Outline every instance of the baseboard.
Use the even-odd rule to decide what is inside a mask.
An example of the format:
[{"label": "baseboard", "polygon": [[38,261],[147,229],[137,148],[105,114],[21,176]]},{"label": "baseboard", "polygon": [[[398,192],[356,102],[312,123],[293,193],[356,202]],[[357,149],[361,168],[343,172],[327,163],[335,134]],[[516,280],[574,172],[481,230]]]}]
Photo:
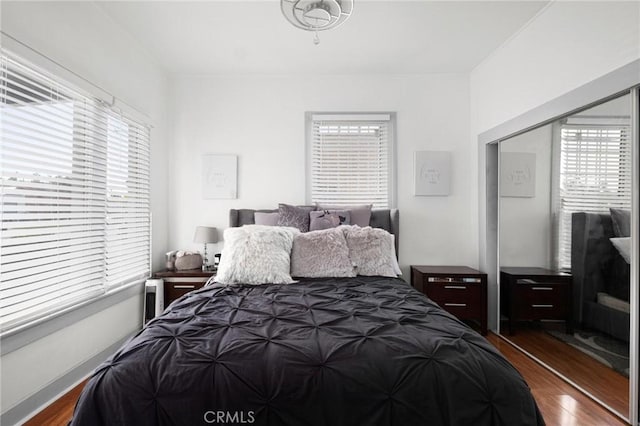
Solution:
[{"label": "baseboard", "polygon": [[56,380],[15,406],[0,415],[0,424],[4,426],[9,426],[21,424],[32,417],[52,403],[89,376],[97,367],[120,348],[134,333],[116,342]]}]

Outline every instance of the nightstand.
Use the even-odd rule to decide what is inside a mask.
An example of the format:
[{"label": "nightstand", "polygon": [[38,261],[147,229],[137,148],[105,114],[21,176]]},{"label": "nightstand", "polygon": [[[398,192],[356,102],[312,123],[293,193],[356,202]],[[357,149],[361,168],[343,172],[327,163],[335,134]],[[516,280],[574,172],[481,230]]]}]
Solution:
[{"label": "nightstand", "polygon": [[411,283],[413,287],[420,291],[447,311],[462,320],[476,320],[480,325],[481,335],[487,335],[487,274],[465,266],[415,266],[411,265]]},{"label": "nightstand", "polygon": [[514,333],[514,323],[520,321],[549,320],[560,320],[565,321],[567,333],[572,333],[572,278],[571,274],[541,268],[529,267],[502,267],[500,275],[500,293],[501,313],[508,318],[508,326],[510,335]]},{"label": "nightstand", "polygon": [[183,295],[196,289],[202,288],[211,276],[215,275],[216,271],[203,271],[198,268],[193,270],[169,271],[162,271],[154,273],[152,278],[164,279],[164,305],[165,307]]}]

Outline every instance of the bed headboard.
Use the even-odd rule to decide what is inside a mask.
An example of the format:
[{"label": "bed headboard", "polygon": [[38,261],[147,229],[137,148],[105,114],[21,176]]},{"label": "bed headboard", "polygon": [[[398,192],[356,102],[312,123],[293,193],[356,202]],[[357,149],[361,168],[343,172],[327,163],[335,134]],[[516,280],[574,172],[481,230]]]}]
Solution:
[{"label": "bed headboard", "polygon": [[[384,229],[395,236],[396,253],[398,254],[399,244],[399,213],[398,209],[373,209],[371,214],[370,225],[372,227]],[[255,224],[254,212],[276,212],[279,210],[255,209],[231,209],[229,213],[229,227],[236,227],[249,224]]]}]

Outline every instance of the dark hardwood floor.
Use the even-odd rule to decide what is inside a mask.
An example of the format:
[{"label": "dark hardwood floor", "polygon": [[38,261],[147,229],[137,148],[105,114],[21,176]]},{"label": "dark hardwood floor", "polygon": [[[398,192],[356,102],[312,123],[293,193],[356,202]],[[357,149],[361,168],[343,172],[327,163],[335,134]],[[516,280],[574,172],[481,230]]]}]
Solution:
[{"label": "dark hardwood floor", "polygon": [[578,390],[553,374],[519,350],[493,333],[489,333],[487,338],[520,372],[530,387],[548,426],[614,426],[627,424]]},{"label": "dark hardwood floor", "polygon": [[[625,423],[577,390],[551,373],[507,342],[490,332],[487,338],[521,373],[529,385],[548,426],[610,426],[625,425]],[[25,426],[65,426],[70,419],[77,399],[85,383],[83,382],[27,422]]]},{"label": "dark hardwood floor", "polygon": [[24,423],[24,426],[41,426],[45,425],[50,426],[66,426],[71,419],[75,405],[79,397],[81,392],[87,381],[83,381],[49,406],[28,421]]},{"label": "dark hardwood floor", "polygon": [[513,335],[509,335],[505,337],[562,374],[570,378],[577,384],[620,413],[628,413],[629,379],[617,372],[580,351],[551,336],[543,330],[522,328]]}]

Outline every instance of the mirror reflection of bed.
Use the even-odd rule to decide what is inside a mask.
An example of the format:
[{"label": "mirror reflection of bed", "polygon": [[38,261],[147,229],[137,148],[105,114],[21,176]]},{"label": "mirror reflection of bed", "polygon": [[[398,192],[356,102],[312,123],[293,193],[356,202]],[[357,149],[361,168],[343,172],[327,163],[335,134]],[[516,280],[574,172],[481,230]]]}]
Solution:
[{"label": "mirror reflection of bed", "polygon": [[625,95],[500,142],[499,264],[501,269],[500,292],[500,331],[502,335],[626,418],[628,412],[629,372],[629,266],[631,189],[630,120],[631,106],[630,95]]}]

